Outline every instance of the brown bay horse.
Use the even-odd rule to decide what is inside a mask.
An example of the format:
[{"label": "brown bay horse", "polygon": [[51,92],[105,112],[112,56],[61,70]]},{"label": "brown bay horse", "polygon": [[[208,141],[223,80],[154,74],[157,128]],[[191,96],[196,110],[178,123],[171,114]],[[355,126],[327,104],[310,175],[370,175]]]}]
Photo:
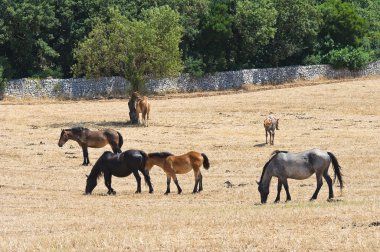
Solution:
[{"label": "brown bay horse", "polygon": [[80,127],[76,127],[69,129],[62,129],[59,141],[57,146],[61,147],[69,140],[74,140],[82,147],[84,160],[82,165],[89,165],[88,147],[95,148],[101,148],[109,144],[111,147],[114,153],[121,153],[121,148],[123,144],[123,137],[118,131],[111,129],[100,130],[96,131],[92,131],[86,128]]},{"label": "brown bay horse", "polygon": [[[133,92],[132,94],[132,98],[135,102],[135,107],[139,122],[140,123],[144,124],[147,128],[148,125],[149,116],[150,110],[150,102],[149,102],[147,97],[146,96],[142,96],[137,92]],[[142,115],[142,119],[140,122],[140,112]]]},{"label": "brown bay horse", "polygon": [[203,190],[202,175],[200,169],[203,164],[204,169],[209,169],[210,166],[208,158],[205,153],[200,153],[193,151],[189,152],[179,156],[175,156],[168,152],[163,152],[149,153],[145,168],[146,168],[149,172],[154,165],[161,167],[167,176],[167,189],[164,195],[170,194],[170,186],[171,178],[173,178],[178,190],[179,195],[182,191],[177,179],[176,174],[184,174],[189,172],[192,170],[194,171],[195,183],[193,193],[199,192]]}]

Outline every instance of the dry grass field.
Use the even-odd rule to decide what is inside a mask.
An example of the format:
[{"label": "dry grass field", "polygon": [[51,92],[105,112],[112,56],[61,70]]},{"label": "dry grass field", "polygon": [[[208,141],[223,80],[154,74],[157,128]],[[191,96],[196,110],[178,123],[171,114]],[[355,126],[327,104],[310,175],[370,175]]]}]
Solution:
[{"label": "dry grass field", "polygon": [[[177,95],[150,97],[152,106],[150,127],[133,127],[127,124],[128,116],[127,100],[63,101],[25,101],[8,100],[0,103],[0,251],[207,251],[379,251],[380,245],[380,79],[376,79],[353,80],[272,90],[227,92],[220,94]],[[194,179],[192,173],[177,176],[184,193],[178,196],[173,182],[171,195],[163,195],[166,188],[166,176],[160,168],[153,168],[151,175],[155,193],[150,195],[144,184],[142,194],[135,194],[136,184],[134,177],[113,178],[113,187],[118,193],[114,196],[107,196],[102,177],[92,195],[83,195],[86,178],[96,160],[110,146],[100,149],[89,149],[91,166],[82,166],[82,152],[77,143],[70,141],[60,149],[57,145],[61,129],[79,125],[94,129],[110,127],[120,131],[124,138],[123,150],[135,148],[148,152],[169,151],[177,155],[192,150],[207,153],[212,167],[207,171],[203,169],[204,192],[192,195]],[[276,180],[272,180],[268,204],[261,205],[256,183],[271,152],[277,149],[297,152],[318,146],[335,154],[343,169],[345,186],[341,195],[336,182],[334,186],[335,200],[327,203],[328,190],[325,181],[316,202],[308,202],[316,186],[315,176],[303,181],[288,180],[293,201],[284,204],[285,194],[283,190],[281,203],[273,204],[276,193]],[[265,145],[263,120],[271,110],[280,118],[280,130],[276,131],[275,146]]]}]

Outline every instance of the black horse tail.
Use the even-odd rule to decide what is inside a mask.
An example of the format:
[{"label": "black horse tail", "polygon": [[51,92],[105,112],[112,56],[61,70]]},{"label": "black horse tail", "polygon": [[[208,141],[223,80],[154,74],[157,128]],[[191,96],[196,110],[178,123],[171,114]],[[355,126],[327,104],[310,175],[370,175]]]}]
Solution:
[{"label": "black horse tail", "polygon": [[338,162],[337,159],[333,153],[329,152],[327,152],[331,159],[331,161],[333,165],[335,175],[334,178],[334,183],[337,177],[340,185],[340,189],[342,190],[343,186],[343,182],[341,170],[341,167]]},{"label": "black horse tail", "polygon": [[123,138],[121,134],[117,131],[117,133],[119,137],[119,142],[118,146],[121,150],[121,148],[123,144]]},{"label": "black horse tail", "polygon": [[207,154],[201,153],[202,156],[204,160],[203,161],[203,165],[206,170],[208,170],[210,166],[209,160],[207,156],[205,155]]},{"label": "black horse tail", "polygon": [[146,169],[145,170],[146,164],[148,157],[147,153],[141,150],[139,151],[142,156],[143,157],[141,166],[139,170],[143,173],[144,178],[145,182],[145,184],[149,184],[148,181],[150,180],[150,176]]}]

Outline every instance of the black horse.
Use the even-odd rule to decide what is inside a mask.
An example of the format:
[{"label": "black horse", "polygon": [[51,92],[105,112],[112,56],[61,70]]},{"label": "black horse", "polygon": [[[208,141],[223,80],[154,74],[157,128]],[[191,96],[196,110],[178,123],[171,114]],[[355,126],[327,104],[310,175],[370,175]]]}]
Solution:
[{"label": "black horse", "polygon": [[145,164],[147,159],[147,155],[144,151],[138,150],[129,150],[124,152],[115,154],[109,151],[104,152],[100,158],[96,162],[91,171],[90,175],[87,176],[87,182],[85,192],[86,194],[90,194],[97,185],[97,180],[103,172],[105,185],[108,189],[108,194],[117,194],[111,186],[111,179],[112,175],[119,177],[128,177],[132,172],[136,179],[137,183],[137,188],[136,193],[141,193],[141,178],[138,172],[139,171],[143,174],[145,181],[149,187],[149,193],[153,193],[153,188],[150,179],[149,173],[145,169]]}]

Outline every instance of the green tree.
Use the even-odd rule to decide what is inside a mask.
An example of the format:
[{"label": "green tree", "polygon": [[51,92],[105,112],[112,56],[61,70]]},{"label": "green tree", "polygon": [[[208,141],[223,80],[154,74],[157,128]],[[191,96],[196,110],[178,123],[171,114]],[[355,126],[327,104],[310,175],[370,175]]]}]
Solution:
[{"label": "green tree", "polygon": [[201,32],[198,38],[198,42],[195,49],[200,56],[204,64],[206,72],[225,71],[235,65],[234,59],[235,57],[234,53],[233,32],[233,25],[235,6],[235,0],[221,0],[219,1],[211,1],[208,9],[209,9],[208,13],[201,22]]},{"label": "green tree", "polygon": [[180,53],[178,46],[182,35],[182,28],[179,23],[179,14],[171,9],[167,5],[162,7],[152,8],[147,10],[142,13],[142,20],[130,20],[123,16],[117,11],[113,11],[113,16],[108,24],[99,23],[90,33],[87,39],[80,43],[74,52],[74,56],[77,61],[73,68],[74,75],[78,76],[83,75],[87,77],[95,77],[119,75],[124,77],[131,82],[134,90],[138,90],[142,88],[147,77],[154,78],[173,76],[179,73],[182,69]]},{"label": "green tree", "polygon": [[252,0],[243,0],[237,2],[235,21],[236,35],[239,38],[236,42],[238,48],[239,46],[239,51],[236,62],[244,68],[249,68],[257,66],[257,56],[259,53],[274,37],[276,30],[275,23],[276,25],[277,12],[273,3],[273,1],[267,0],[260,0],[256,1]]},{"label": "green tree", "polygon": [[11,68],[8,72],[9,77],[24,77],[32,75],[36,73],[42,73],[47,70],[56,68],[55,59],[59,56],[58,52],[51,46],[53,38],[53,30],[57,28],[58,23],[55,14],[51,1],[39,1],[27,0],[23,1],[19,0],[12,1],[0,0],[0,30],[2,31],[0,37],[0,56],[7,61]]},{"label": "green tree", "polygon": [[274,38],[267,49],[265,57],[269,59],[269,66],[300,64],[309,50],[312,50],[314,41],[318,35],[320,18],[317,9],[312,0],[275,0],[275,7],[278,13],[276,23],[276,32]]},{"label": "green tree", "polygon": [[322,50],[326,53],[333,49],[349,46],[357,47],[362,45],[363,40],[361,39],[367,35],[368,27],[367,21],[357,13],[357,11],[352,4],[338,0],[328,0],[319,6],[323,21],[321,26],[320,37],[322,45]]}]

